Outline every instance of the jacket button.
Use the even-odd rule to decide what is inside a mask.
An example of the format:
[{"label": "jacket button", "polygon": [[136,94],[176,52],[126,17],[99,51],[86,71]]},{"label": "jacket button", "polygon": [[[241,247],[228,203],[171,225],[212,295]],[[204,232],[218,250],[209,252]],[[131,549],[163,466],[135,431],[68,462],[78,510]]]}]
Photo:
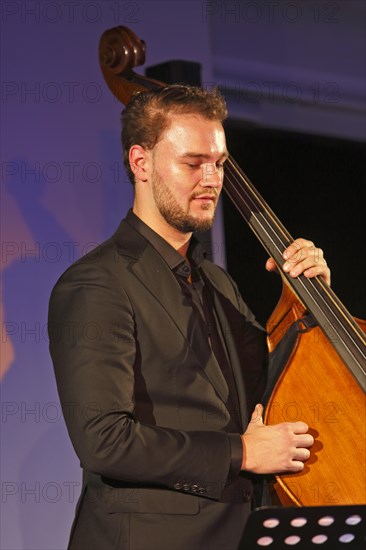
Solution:
[{"label": "jacket button", "polygon": [[197,484],[193,484],[191,488],[192,493],[193,492],[197,492],[199,488]]},{"label": "jacket button", "polygon": [[203,487],[199,487],[198,489],[198,493],[200,494],[204,494],[206,493],[206,489]]},{"label": "jacket button", "polygon": [[178,490],[180,490],[182,487],[182,483],[180,482],[178,482],[174,484],[174,488]]},{"label": "jacket button", "polygon": [[250,493],[245,491],[243,494],[243,501],[246,502],[250,502],[251,500],[251,495]]},{"label": "jacket button", "polygon": [[191,487],[190,486],[190,485],[186,483],[182,485],[184,486],[182,487],[184,491],[189,491]]}]

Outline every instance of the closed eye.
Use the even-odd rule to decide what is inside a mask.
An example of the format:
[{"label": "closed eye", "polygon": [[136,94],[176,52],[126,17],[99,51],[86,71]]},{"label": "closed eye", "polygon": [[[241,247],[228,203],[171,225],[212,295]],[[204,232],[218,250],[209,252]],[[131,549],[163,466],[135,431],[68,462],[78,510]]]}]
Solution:
[{"label": "closed eye", "polygon": [[[198,164],[186,163],[187,166],[193,169],[196,168],[201,168],[199,167],[204,166],[200,163]],[[219,162],[215,164],[215,165],[217,169],[222,169],[224,168],[224,164],[223,162]]]}]

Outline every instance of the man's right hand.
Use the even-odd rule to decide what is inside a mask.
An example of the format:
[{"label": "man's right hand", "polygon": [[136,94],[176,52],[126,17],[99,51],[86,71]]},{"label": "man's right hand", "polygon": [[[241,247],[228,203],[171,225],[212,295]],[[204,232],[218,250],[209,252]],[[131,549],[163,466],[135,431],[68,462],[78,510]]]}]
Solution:
[{"label": "man's right hand", "polygon": [[314,442],[313,437],[307,433],[309,427],[303,422],[287,422],[268,426],[263,423],[263,406],[259,403],[255,408],[246,432],[242,435],[243,451],[243,460],[241,469],[258,474],[292,473],[299,472],[304,468],[304,463],[310,456],[310,452],[308,449]]}]

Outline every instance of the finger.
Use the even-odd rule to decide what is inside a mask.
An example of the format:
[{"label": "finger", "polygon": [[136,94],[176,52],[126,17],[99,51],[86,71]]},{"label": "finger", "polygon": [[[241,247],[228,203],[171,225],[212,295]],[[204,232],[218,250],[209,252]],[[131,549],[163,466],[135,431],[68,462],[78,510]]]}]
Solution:
[{"label": "finger", "polygon": [[273,258],[269,258],[266,263],[265,268],[266,266],[267,271],[276,271],[277,269],[277,265],[274,259]]},{"label": "finger", "polygon": [[322,249],[315,246],[313,242],[302,239],[297,239],[284,251],[283,256],[285,260],[291,260],[292,263],[298,263],[303,260],[310,257],[313,261],[312,263],[316,264],[322,261],[324,257],[324,253]]},{"label": "finger", "polygon": [[298,238],[288,247],[284,250],[283,255],[284,260],[300,260],[302,256],[302,251],[305,249],[315,248],[314,243],[302,238]]},{"label": "finger", "polygon": [[305,268],[303,272],[304,276],[308,277],[309,278],[316,276],[320,276],[324,278],[327,283],[327,281],[328,277],[330,280],[330,271],[326,264],[322,263],[321,265],[313,266],[309,268]]},{"label": "finger", "polygon": [[294,453],[293,460],[298,461],[304,461],[308,460],[310,456],[310,452],[308,449],[300,448],[301,449],[296,449]]},{"label": "finger", "polygon": [[307,434],[309,427],[305,422],[301,421],[299,421],[295,422],[289,423],[289,426],[292,430],[294,434]]},{"label": "finger", "polygon": [[318,251],[320,249],[314,249],[312,250],[302,251],[302,258],[297,258],[297,260],[289,260],[284,263],[283,267],[284,271],[289,273],[293,277],[307,272],[309,276],[322,275],[328,273],[329,269],[325,260]]},{"label": "finger", "polygon": [[308,278],[312,278],[316,276],[321,277],[329,286],[331,281],[331,274],[330,270],[326,265],[325,261],[322,260],[319,264],[313,266],[311,261],[305,261],[293,266],[290,262],[286,262],[283,267],[284,271],[288,273],[292,278],[295,278],[302,274]]},{"label": "finger", "polygon": [[292,271],[297,267],[297,275],[301,273],[305,268],[309,268],[316,265],[323,265],[324,262],[322,249],[316,248],[313,242],[302,239],[298,239],[284,251],[283,256],[285,260],[283,267],[286,272],[290,272],[293,275]]},{"label": "finger", "polygon": [[258,404],[256,405],[251,417],[250,423],[256,423],[263,424],[263,411],[264,409],[262,404]]},{"label": "finger", "polygon": [[304,463],[300,461],[294,460],[293,460],[289,466],[287,470],[290,472],[295,473],[302,471],[304,468]]},{"label": "finger", "polygon": [[296,435],[296,441],[295,443],[297,448],[306,448],[311,447],[314,443],[314,437],[309,434],[305,434],[301,435]]}]

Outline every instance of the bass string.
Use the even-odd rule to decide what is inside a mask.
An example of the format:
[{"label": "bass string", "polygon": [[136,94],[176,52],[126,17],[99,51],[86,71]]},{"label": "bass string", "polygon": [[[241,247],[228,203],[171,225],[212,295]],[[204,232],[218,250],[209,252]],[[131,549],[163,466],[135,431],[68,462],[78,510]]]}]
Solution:
[{"label": "bass string", "polygon": [[[277,217],[246,175],[233,158],[230,155],[228,159],[228,167],[232,167],[232,172],[236,178],[236,183],[238,187],[241,186],[242,190],[247,193],[247,196],[254,209],[255,208],[264,215],[265,213],[272,221],[272,226],[277,226],[276,236],[282,235],[284,240],[281,244],[285,247],[294,240],[293,238]],[[242,186],[244,182],[246,189]]]},{"label": "bass string", "polygon": [[[248,208],[270,240],[273,247],[281,254],[280,246],[274,240],[268,232],[273,232],[283,249],[288,245],[286,241],[292,242],[291,237],[242,171],[235,166],[235,162],[230,156],[225,167],[225,175],[228,181],[231,185],[229,190],[226,186],[225,190],[235,206],[238,200]],[[321,290],[325,293],[329,301],[336,307],[335,312],[311,279],[304,279],[309,287],[307,289],[304,282],[300,277],[298,281],[302,287],[303,291],[315,301],[317,300],[323,302],[327,312],[326,317],[329,324],[335,331],[339,333],[339,328],[344,332],[355,347],[364,355],[364,353],[361,348],[364,343],[363,335],[360,328],[356,323],[340,301],[337,302],[335,295],[321,279],[317,277],[317,283],[321,285]],[[244,216],[254,232],[260,237],[258,233],[248,217]],[[273,224],[271,224],[264,214],[267,214]],[[338,324],[338,330],[335,328],[334,319]],[[240,193],[239,186],[244,196]],[[236,197],[232,196],[234,191]]]},{"label": "bass string", "polygon": [[[237,198],[248,208],[248,203],[251,204],[251,211],[255,217],[256,221],[261,225],[264,231],[279,254],[281,253],[288,244],[281,239],[279,232],[283,234],[291,243],[292,239],[279,221],[253,186],[249,186],[249,181],[245,179],[244,174],[234,167],[234,172],[235,184],[229,180],[232,186],[232,190],[237,194]],[[335,306],[345,320],[354,328],[354,321],[343,305],[340,301],[336,302],[337,298],[328,286],[320,278],[316,278],[316,282]],[[317,293],[319,299],[324,300],[324,296],[322,296],[319,290],[315,286],[315,281],[310,279],[305,279],[313,291]],[[246,196],[246,201],[240,194],[238,187],[242,181],[247,185],[247,189],[242,187],[242,191]],[[270,232],[276,236],[283,248],[282,251],[269,234]],[[299,279],[299,281],[308,294],[308,291],[303,280]],[[264,215],[264,213],[268,213],[270,218],[272,218],[272,225]],[[324,302],[326,306],[331,307],[328,303]],[[248,223],[251,225],[250,220],[247,219]],[[269,229],[265,230],[264,225]],[[360,331],[358,325],[355,326]],[[232,199],[235,205],[234,197]],[[274,226],[277,226],[277,232]]]},{"label": "bass string", "polygon": [[[246,197],[247,202],[252,205],[252,211],[255,210],[254,215],[258,213],[268,228],[278,239],[283,247],[282,251],[277,247],[278,254],[281,254],[286,246],[291,243],[293,239],[261,196],[250,181],[236,164],[234,160],[230,158],[233,169],[231,173],[235,180],[230,182],[239,199],[245,204],[245,199],[240,195],[239,186]],[[360,339],[365,344],[364,334],[361,330],[345,307],[332,290],[322,279],[318,277],[314,279],[305,279],[311,291],[315,292],[320,300],[324,301],[325,297],[320,293],[323,292],[330,303],[325,302],[328,308],[335,307],[346,323],[351,326],[353,331],[356,330]],[[303,279],[298,279],[306,292],[307,290]],[[266,233],[270,239],[273,246],[276,246],[267,229]],[[283,241],[280,238],[280,232],[284,237]],[[256,220],[260,223],[260,220],[256,216]],[[246,188],[244,188],[243,183],[245,184]],[[249,224],[251,220],[247,220]],[[315,286],[320,286],[320,289]]]},{"label": "bass string", "polygon": [[[347,364],[348,360],[347,357],[352,358],[352,363],[355,368],[359,370],[362,376],[365,376],[365,371],[362,366],[365,361],[365,353],[362,349],[363,344],[362,339],[358,338],[358,332],[353,328],[361,330],[356,324],[354,328],[351,324],[351,330],[347,330],[347,329],[334,314],[330,309],[334,319],[330,320],[329,315],[326,315],[323,308],[321,311],[326,319],[325,323],[323,319],[319,320],[319,324],[323,329],[326,334],[328,330],[324,330],[325,325],[329,331],[330,326],[334,332],[329,336],[332,341],[335,333],[337,335],[337,339],[342,342],[343,347],[347,352],[348,355],[343,357]],[[305,291],[309,297],[313,300],[313,305],[316,302],[313,296],[302,282],[298,281],[303,286],[302,291]],[[314,310],[311,306],[307,308],[314,314]],[[340,347],[335,346],[337,350]],[[306,278],[305,282],[309,282]],[[316,313],[314,318],[317,318]],[[233,199],[235,197],[229,197]],[[360,358],[357,357],[358,354]]]}]

